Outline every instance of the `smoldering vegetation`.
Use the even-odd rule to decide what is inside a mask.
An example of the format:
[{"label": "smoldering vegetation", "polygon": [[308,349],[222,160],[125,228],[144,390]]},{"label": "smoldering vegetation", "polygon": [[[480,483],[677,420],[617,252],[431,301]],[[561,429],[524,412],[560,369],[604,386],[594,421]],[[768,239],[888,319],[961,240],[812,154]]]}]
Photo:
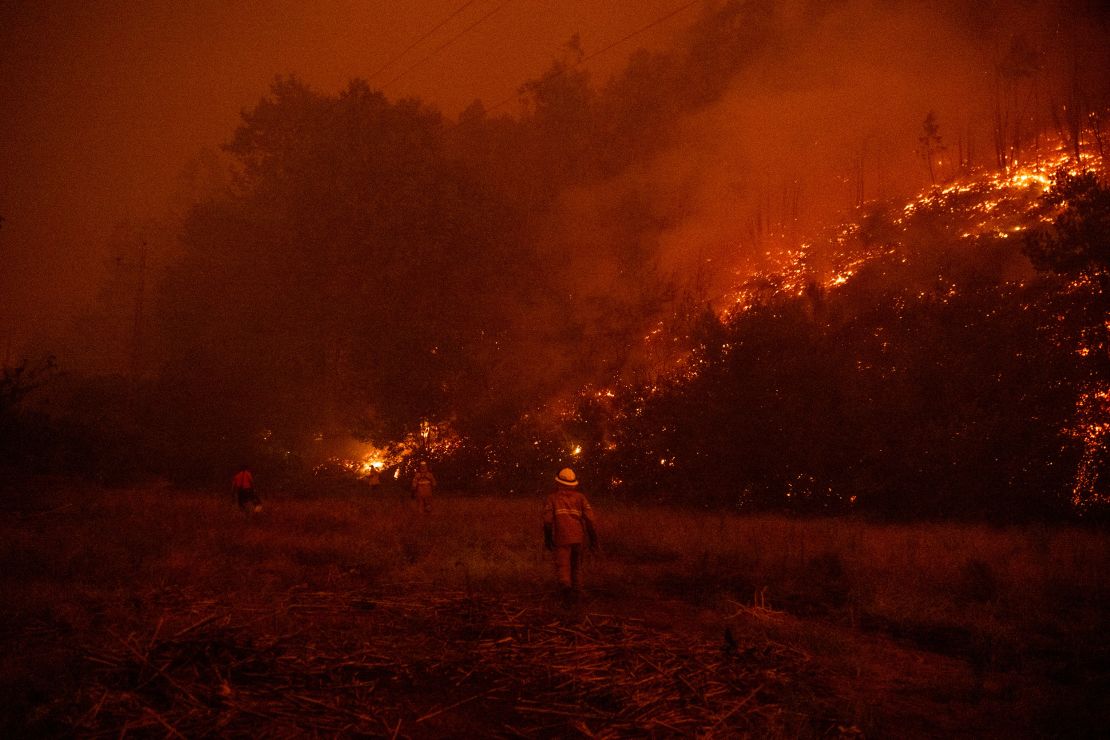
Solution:
[{"label": "smoldering vegetation", "polygon": [[[576,44],[507,105],[475,103],[453,121],[420,100],[392,100],[358,79],[332,94],[285,76],[242,119],[220,156],[196,172],[186,215],[155,235],[145,224],[122,230],[101,308],[83,326],[108,374],[89,378],[62,354],[63,376],[27,394],[34,355],[12,365],[3,405],[9,464],[33,470],[74,472],[116,482],[148,474],[206,481],[247,457],[276,481],[311,466],[332,440],[355,438],[381,445],[416,431],[424,420],[448,421],[463,442],[441,465],[458,484],[518,489],[580,447],[589,453],[574,463],[621,495],[721,505],[841,510],[854,506],[889,515],[982,515],[1002,508],[1038,516],[1065,512],[1084,444],[1068,434],[1078,399],[1102,371],[1076,358],[1074,342],[1090,340],[1090,322],[1045,330],[1059,304],[1098,306],[1047,267],[1039,278],[1015,240],[964,251],[940,207],[906,239],[894,236],[902,202],[923,187],[1036,163],[1065,150],[1101,163],[1107,104],[1106,16],[1090,3],[822,2],[711,3],[669,50],[637,53],[611,80],[595,80]],[[834,294],[821,288],[843,263],[901,248]],[[779,264],[803,250],[813,291],[784,291]],[[730,315],[724,308],[739,291],[756,298],[753,310]],[[841,221],[858,235],[850,243],[820,236]],[[1021,507],[995,507],[992,491],[1013,491]]]}]

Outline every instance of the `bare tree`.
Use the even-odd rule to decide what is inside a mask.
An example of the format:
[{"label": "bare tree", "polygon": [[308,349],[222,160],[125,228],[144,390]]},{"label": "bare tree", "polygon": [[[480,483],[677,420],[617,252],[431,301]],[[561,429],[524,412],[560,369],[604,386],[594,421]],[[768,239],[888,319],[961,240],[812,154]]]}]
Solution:
[{"label": "bare tree", "polygon": [[996,64],[996,88],[995,117],[993,131],[997,166],[1001,169],[1006,169],[1018,160],[1024,144],[1024,125],[1031,116],[1031,99],[1036,99],[1037,79],[1042,70],[1041,53],[1024,36],[1016,36],[1006,53]]},{"label": "bare tree", "polygon": [[939,125],[934,112],[930,110],[923,122],[922,134],[918,139],[918,154],[926,163],[932,185],[936,185],[936,170],[934,162],[934,157],[940,154],[946,149],[939,132]]}]

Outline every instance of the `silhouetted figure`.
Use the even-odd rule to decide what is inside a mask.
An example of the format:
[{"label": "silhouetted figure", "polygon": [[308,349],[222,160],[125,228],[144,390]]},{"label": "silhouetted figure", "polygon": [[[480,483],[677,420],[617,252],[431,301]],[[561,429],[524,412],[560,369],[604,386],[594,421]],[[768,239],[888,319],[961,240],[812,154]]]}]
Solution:
[{"label": "silhouetted figure", "polygon": [[379,490],[381,482],[380,472],[377,467],[372,465],[369,470],[366,477],[368,483],[372,494],[376,494]]},{"label": "silhouetted figure", "polygon": [[588,542],[591,551],[596,551],[598,544],[592,509],[585,495],[577,489],[578,482],[573,469],[563,468],[555,478],[558,487],[546,499],[543,518],[545,547],[554,552],[557,576],[564,602],[568,604],[576,600],[581,591],[581,577],[582,545]]},{"label": "silhouetted figure", "polygon": [[436,479],[434,475],[429,469],[426,461],[421,461],[415,474],[411,485],[413,496],[420,508],[426,513],[431,512],[431,503],[432,495],[437,485]]},{"label": "silhouetted figure", "polygon": [[232,484],[233,490],[238,506],[243,512],[256,513],[262,511],[262,504],[255,492],[253,476],[248,466],[243,465],[233,477]]}]

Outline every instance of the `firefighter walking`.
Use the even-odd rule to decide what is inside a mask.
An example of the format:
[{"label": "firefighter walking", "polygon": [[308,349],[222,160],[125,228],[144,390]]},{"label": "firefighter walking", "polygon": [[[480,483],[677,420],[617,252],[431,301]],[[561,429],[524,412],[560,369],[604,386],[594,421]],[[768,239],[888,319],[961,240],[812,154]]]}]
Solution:
[{"label": "firefighter walking", "polygon": [[237,504],[242,511],[250,513],[259,513],[262,509],[262,504],[255,492],[253,475],[248,466],[242,465],[233,477],[232,482],[232,488]]},{"label": "firefighter walking", "polygon": [[581,574],[583,544],[588,544],[591,551],[596,551],[598,544],[592,509],[586,497],[578,488],[578,481],[572,468],[563,468],[555,478],[558,487],[547,496],[543,514],[545,547],[553,552],[561,595],[566,604],[576,600],[582,589]]},{"label": "firefighter walking", "polygon": [[412,494],[418,505],[425,513],[430,513],[431,509],[431,498],[437,484],[435,476],[430,470],[426,461],[420,461],[417,471],[413,478],[411,486],[413,494]]}]

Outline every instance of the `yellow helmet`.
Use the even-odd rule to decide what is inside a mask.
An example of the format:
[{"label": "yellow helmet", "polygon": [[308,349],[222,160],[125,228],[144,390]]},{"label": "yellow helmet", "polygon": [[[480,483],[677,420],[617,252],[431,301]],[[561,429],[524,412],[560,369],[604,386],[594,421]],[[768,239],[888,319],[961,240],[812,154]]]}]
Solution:
[{"label": "yellow helmet", "polygon": [[576,487],[578,483],[575,473],[570,467],[561,469],[555,479],[559,484],[568,487]]}]

